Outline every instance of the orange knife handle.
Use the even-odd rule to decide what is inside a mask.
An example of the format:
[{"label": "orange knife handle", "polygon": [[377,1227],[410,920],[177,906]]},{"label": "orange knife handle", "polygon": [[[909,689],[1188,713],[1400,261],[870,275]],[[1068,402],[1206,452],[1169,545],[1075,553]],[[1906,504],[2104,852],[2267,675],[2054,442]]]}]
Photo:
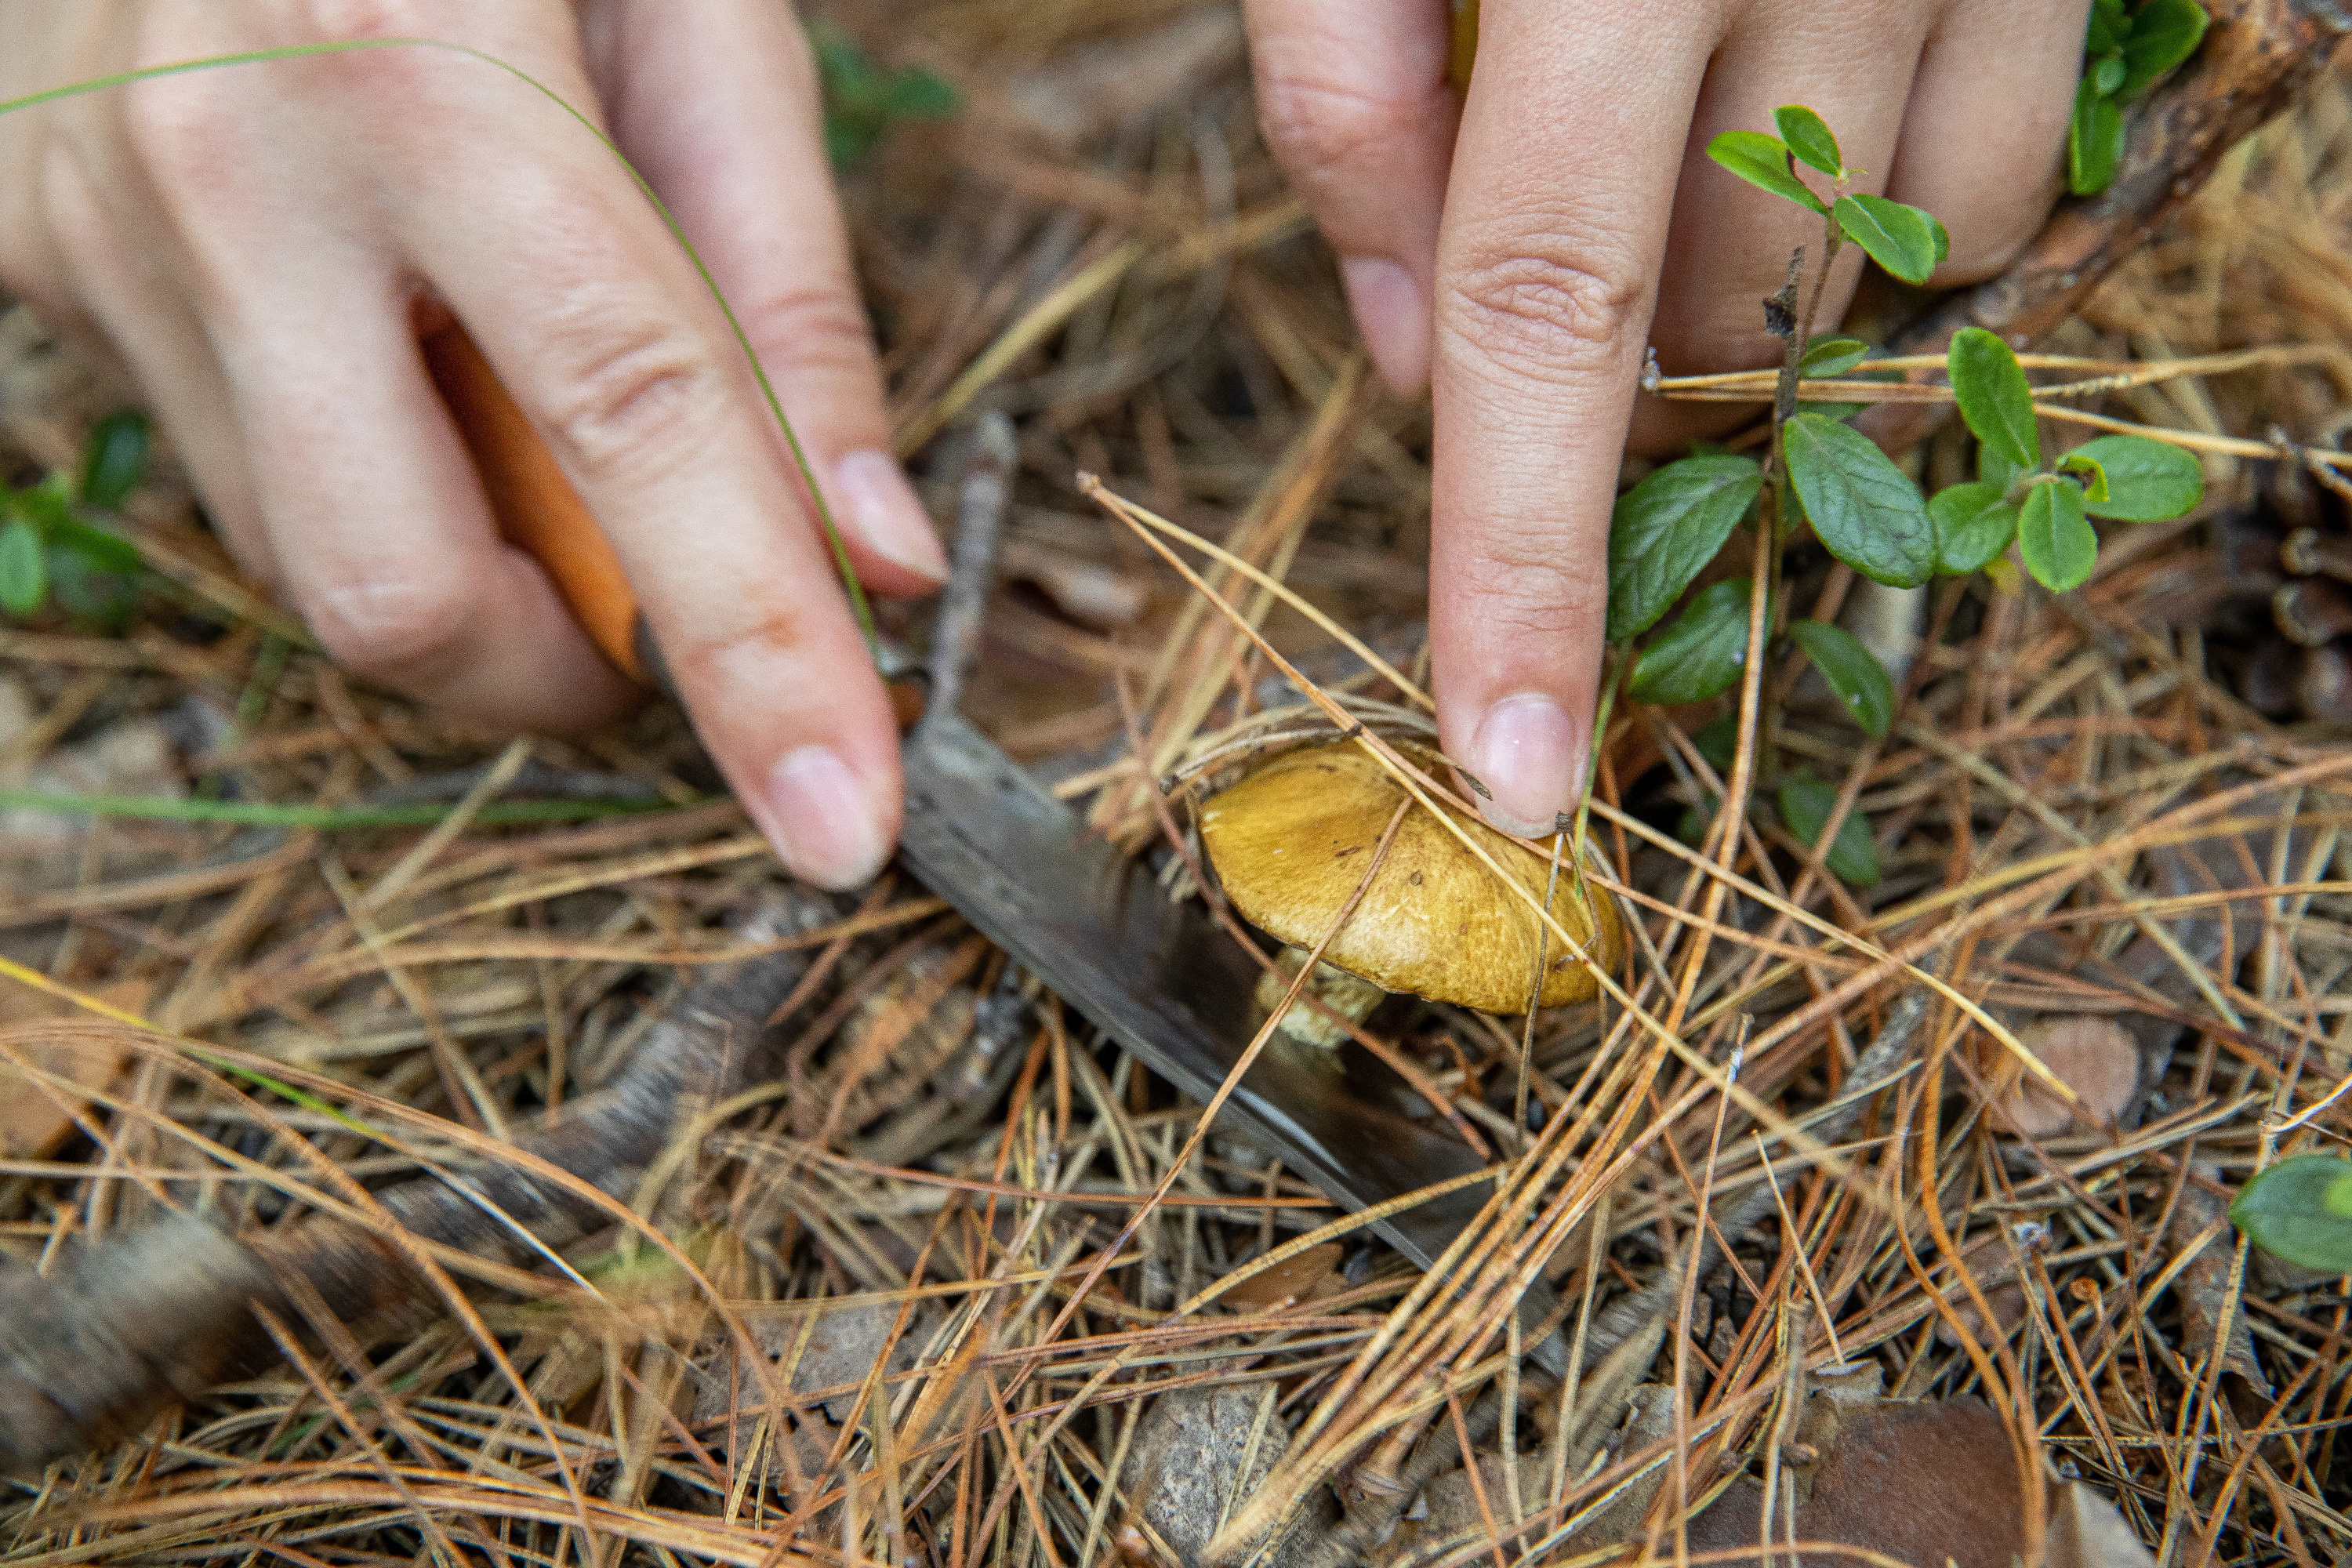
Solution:
[{"label": "orange knife handle", "polygon": [[453,320],[425,333],[421,344],[427,368],[473,458],[502,537],[537,561],[596,646],[614,666],[639,684],[653,684],[639,604],[609,541],[531,423],[464,328]]}]

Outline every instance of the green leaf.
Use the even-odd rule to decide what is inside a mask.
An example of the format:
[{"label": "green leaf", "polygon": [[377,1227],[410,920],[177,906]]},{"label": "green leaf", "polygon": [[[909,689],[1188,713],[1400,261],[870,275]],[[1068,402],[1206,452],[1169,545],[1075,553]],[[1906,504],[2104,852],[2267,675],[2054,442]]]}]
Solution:
[{"label": "green leaf", "polygon": [[2019,511],[2018,542],[2025,568],[2036,580],[2053,592],[2068,592],[2088,578],[2095,563],[2098,538],[2086,519],[2082,490],[2074,484],[2053,480],[2035,484],[2028,493]]},{"label": "green leaf", "polygon": [[2095,0],[2086,28],[2085,54],[2095,57],[2119,47],[2131,32],[2131,18],[2124,0]]},{"label": "green leaf", "polygon": [[1838,198],[1832,214],[1846,237],[1863,247],[1887,273],[1909,284],[1925,284],[1937,263],[1938,247],[1935,221],[1919,208],[1880,196],[1856,193]]},{"label": "green leaf", "polygon": [[2352,1272],[2352,1161],[2315,1153],[2287,1158],[2253,1177],[2229,1209],[2232,1223],[2261,1248],[2290,1263],[2338,1275]]},{"label": "green leaf", "polygon": [[2110,496],[2108,481],[2103,466],[2094,458],[2084,455],[2079,448],[2062,458],[2057,471],[2076,475],[2082,481],[2086,507],[2095,508],[2107,503]]},{"label": "green leaf", "polygon": [[144,567],[143,558],[136,546],[114,533],[75,520],[68,520],[51,531],[52,544],[82,559],[93,569],[126,578],[137,575]]},{"label": "green leaf", "polygon": [[1808,347],[1800,361],[1800,374],[1828,379],[1836,377],[1869,358],[1873,351],[1870,345],[1859,340],[1842,337],[1816,338]]},{"label": "green leaf", "polygon": [[1889,676],[1876,657],[1853,636],[1837,626],[1809,620],[1798,620],[1788,628],[1790,638],[1809,658],[1857,724],[1874,740],[1885,737],[1893,717],[1895,696]]},{"label": "green leaf", "polygon": [[2100,96],[2114,96],[2124,84],[2127,68],[2121,49],[2113,49],[2098,58],[2085,75],[2085,79],[2093,84],[2095,89]]},{"label": "green leaf", "polygon": [[1608,641],[1622,642],[1639,635],[1654,624],[1716,554],[1749,508],[1761,485],[1760,468],[1751,458],[1727,455],[1685,458],[1654,471],[1617,501],[1612,515],[1609,551]]},{"label": "green leaf", "polygon": [[2031,471],[2009,462],[1990,447],[1979,443],[1977,457],[1977,469],[1979,481],[1991,485],[2005,493]]},{"label": "green leaf", "polygon": [[1815,532],[1832,553],[1866,577],[1893,586],[1915,586],[1932,574],[1936,563],[1934,532],[1917,486],[1873,442],[1852,428],[1819,414],[1800,412],[1783,426],[1783,447],[1791,482]]},{"label": "green leaf", "polygon": [[1804,105],[1784,105],[1773,110],[1776,124],[1790,153],[1808,165],[1834,178],[1844,174],[1842,156],[1836,139],[1820,115]]},{"label": "green leaf", "polygon": [[1949,486],[1927,501],[1927,510],[1935,531],[1937,574],[1960,576],[1979,570],[2004,552],[2017,532],[2018,510],[2006,501],[2004,486],[1979,482]]},{"label": "green leaf", "polygon": [[151,437],[147,418],[136,410],[120,410],[104,417],[94,426],[86,444],[79,483],[79,498],[87,505],[116,511],[144,478],[151,453]]},{"label": "green leaf", "polygon": [[47,597],[48,585],[42,538],[38,531],[23,517],[16,517],[0,529],[0,608],[18,616],[29,616],[39,610]]},{"label": "green leaf", "polygon": [[[1895,370],[1860,370],[1849,364],[1843,368],[1822,371],[1804,370],[1800,363],[1803,375],[1894,384],[1900,384],[1905,380],[1904,373]],[[1806,399],[1803,404],[1804,410],[1834,420],[1843,421],[1869,405],[1864,402]],[[1874,345],[1864,348],[1863,358],[1866,359],[1883,352]]]},{"label": "green leaf", "polygon": [[2188,60],[2200,44],[2210,19],[2204,9],[2193,0],[2151,0],[2133,16],[2130,35],[2121,45],[2126,71],[2115,94],[2126,101],[2137,97],[2159,77]]},{"label": "green leaf", "polygon": [[97,567],[76,549],[51,545],[46,555],[53,601],[83,625],[116,633],[126,627],[138,609],[139,596],[131,577]]},{"label": "green leaf", "polygon": [[1762,132],[1734,131],[1718,133],[1707,145],[1707,155],[1722,168],[1754,185],[1794,202],[1818,214],[1832,210],[1795,175],[1790,163],[1790,148],[1778,138]]},{"label": "green leaf", "polygon": [[72,521],[72,479],[62,471],[53,471],[38,483],[6,496],[7,503],[17,514],[31,523],[45,536]]},{"label": "green leaf", "polygon": [[1727,776],[1736,759],[1739,723],[1737,710],[1720,715],[1692,733],[1690,738],[1694,746],[1719,775]]},{"label": "green leaf", "polygon": [[[1781,816],[1791,833],[1810,848],[1817,846],[1839,795],[1836,789],[1817,780],[1791,778],[1782,784],[1777,795]],[[1829,871],[1853,886],[1874,886],[1881,878],[1874,843],[1864,815],[1857,809],[1849,812],[1822,859]]]},{"label": "green leaf", "polygon": [[1748,634],[1750,579],[1742,577],[1714,584],[1696,598],[1687,609],[1643,651],[1634,666],[1628,690],[1636,700],[1660,705],[1672,705],[1702,700],[1720,694],[1738,679],[1744,668]]},{"label": "green leaf", "polygon": [[957,96],[950,85],[928,71],[916,68],[902,68],[890,81],[885,100],[885,111],[891,117],[906,121],[935,121],[951,117],[959,107]]},{"label": "green leaf", "polygon": [[1980,327],[1968,327],[1955,333],[1948,352],[1948,374],[1963,419],[1984,448],[1993,450],[2003,463],[2019,470],[2040,467],[2041,450],[2031,386],[2008,343],[1997,334]]},{"label": "green leaf", "polygon": [[2070,192],[2078,196],[2095,195],[2106,190],[2113,183],[2125,146],[2125,129],[2116,99],[2097,93],[2095,83],[2086,79],[2080,86],[2068,135],[2068,176]]},{"label": "green leaf", "polygon": [[2069,455],[2097,463],[2106,478],[2107,497],[2085,506],[2091,515],[2127,521],[2160,521],[2180,516],[2194,509],[2203,500],[2204,478],[2201,461],[2191,452],[2166,442],[2131,435],[2110,435],[2087,442]]},{"label": "green leaf", "polygon": [[1948,258],[1951,247],[1950,234],[1945,224],[1932,214],[1920,209],[1930,226],[1934,241],[1936,264],[1939,265]]}]

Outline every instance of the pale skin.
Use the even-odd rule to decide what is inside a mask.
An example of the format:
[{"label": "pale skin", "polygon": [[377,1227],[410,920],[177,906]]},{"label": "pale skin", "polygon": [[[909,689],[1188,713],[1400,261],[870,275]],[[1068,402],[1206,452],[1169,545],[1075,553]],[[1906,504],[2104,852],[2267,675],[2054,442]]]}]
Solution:
[{"label": "pale skin", "polygon": [[[531,561],[504,545],[413,344],[418,300],[445,304],[467,325],[610,533],[710,754],[793,871],[827,887],[855,886],[880,868],[901,820],[894,727],[797,474],[714,303],[623,170],[553,106],[495,68],[440,51],[399,49],[194,73],[0,119],[0,283],[118,356],[152,397],[229,549],[355,671],[492,723],[561,731],[596,723],[629,699]],[[1669,372],[1757,365],[1778,357],[1757,307],[1818,224],[1707,164],[1700,149],[1718,130],[1769,128],[1774,104],[1808,102],[1837,130],[1858,183],[1935,211],[1954,237],[1939,284],[1990,275],[2032,234],[2054,193],[2089,0],[1486,0],[1476,71],[1465,101],[1445,84],[1446,0],[1244,0],[1268,141],[1329,237],[1371,359],[1392,385],[1434,398],[1432,661],[1444,748],[1481,781],[1497,826],[1544,832],[1581,787],[1599,674],[1608,519],[1623,446],[1664,450],[1700,429],[1636,394],[1647,345]],[[751,331],[869,590],[917,596],[944,576],[941,547],[888,450],[880,381],[824,160],[814,70],[788,6],[772,0],[0,0],[0,97],[140,65],[330,38],[409,35],[463,42],[514,63],[599,119],[675,211]],[[1825,304],[1833,320],[1854,280],[1843,267]]]}]

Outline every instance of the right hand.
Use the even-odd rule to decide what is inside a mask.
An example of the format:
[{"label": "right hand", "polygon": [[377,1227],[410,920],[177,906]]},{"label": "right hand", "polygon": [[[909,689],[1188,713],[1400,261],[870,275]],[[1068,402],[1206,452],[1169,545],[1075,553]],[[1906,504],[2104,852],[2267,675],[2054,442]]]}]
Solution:
[{"label": "right hand", "polygon": [[[1447,0],[1244,0],[1268,141],[1338,252],[1354,313],[1374,362],[1400,389],[1433,386],[1431,668],[1444,746],[1492,792],[1481,808],[1498,827],[1546,835],[1583,788],[1601,661],[1611,509],[1626,440],[1657,452],[1707,432],[1635,392],[1649,342],[1668,374],[1759,367],[1780,357],[1758,303],[1780,284],[1793,246],[1822,250],[1819,219],[1714,167],[1703,149],[1718,131],[1769,128],[1774,105],[1803,101],[1825,115],[1867,189],[1926,206],[1948,224],[1954,249],[1934,280],[1941,286],[1989,276],[2032,237],[2054,195],[2090,0],[1484,0],[1477,59],[1465,102],[1447,83]],[[1834,326],[1860,269],[1851,246],[1825,296],[1822,328]]]}]

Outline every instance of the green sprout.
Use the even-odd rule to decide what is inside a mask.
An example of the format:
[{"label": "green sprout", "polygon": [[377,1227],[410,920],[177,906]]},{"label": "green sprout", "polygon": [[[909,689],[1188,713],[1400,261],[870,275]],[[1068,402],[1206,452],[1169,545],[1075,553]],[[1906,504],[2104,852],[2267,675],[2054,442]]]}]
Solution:
[{"label": "green sprout", "polygon": [[2158,79],[2183,63],[2197,50],[2210,19],[2196,0],[2147,0],[2134,12],[2124,0],[2095,0],[2087,25],[2083,71],[2071,120],[2068,144],[2068,185],[2074,195],[2084,197],[2105,192],[2116,177],[2126,142],[2122,110],[2141,97]]},{"label": "green sprout", "polygon": [[118,510],[143,479],[151,451],[149,427],[143,415],[123,410],[100,420],[89,437],[79,474],[56,471],[32,485],[0,491],[0,610],[18,619],[33,617],[53,604],[84,626],[120,631],[135,610],[145,569],[137,547],[94,520]]},{"label": "green sprout", "polygon": [[[1710,448],[1656,469],[1617,500],[1611,527],[1606,637],[1617,650],[1612,664],[1633,700],[1669,705],[1712,701],[1746,676],[1753,583],[1746,574],[1688,592],[1742,528],[1769,531],[1766,644],[1808,661],[1850,720],[1874,741],[1890,734],[1898,705],[1895,685],[1878,658],[1848,631],[1820,621],[1783,621],[1780,553],[1802,522],[1832,556],[1872,581],[1903,588],[2006,566],[2012,550],[2026,574],[2055,594],[2079,586],[2095,569],[2099,540],[2093,520],[2147,521],[2183,516],[2203,500],[2202,467],[2191,453],[2142,436],[2106,435],[2060,455],[2044,454],[2032,387],[2010,344],[1981,328],[1956,334],[1945,367],[1962,418],[1978,443],[1977,479],[1929,495],[1871,439],[1844,421],[1863,405],[1798,399],[1804,380],[1877,378],[1866,342],[1810,332],[1829,269],[1846,243],[1860,247],[1889,275],[1924,284],[1950,248],[1944,225],[1918,207],[1848,189],[1853,179],[1831,130],[1812,110],[1791,104],[1774,111],[1778,134],[1729,131],[1709,143],[1708,155],[1733,174],[1822,216],[1825,253],[1801,321],[1795,307],[1800,271],[1768,310],[1772,331],[1791,343],[1774,408],[1770,445],[1764,458]],[[1793,773],[1776,781],[1780,820],[1808,848],[1821,845],[1839,793],[1830,785]],[[1876,883],[1880,868],[1866,821],[1849,811],[1823,853],[1823,865],[1855,887]],[[1711,763],[1727,768],[1735,728],[1717,719],[1694,737]],[[1767,748],[1759,756],[1770,780],[1776,753]]]},{"label": "green sprout", "polygon": [[905,67],[893,71],[881,68],[855,41],[836,28],[820,26],[811,31],[823,86],[825,135],[829,156],[835,169],[847,169],[861,161],[891,127],[901,122],[936,121],[950,117],[958,108],[955,93],[944,81],[919,68]]}]

